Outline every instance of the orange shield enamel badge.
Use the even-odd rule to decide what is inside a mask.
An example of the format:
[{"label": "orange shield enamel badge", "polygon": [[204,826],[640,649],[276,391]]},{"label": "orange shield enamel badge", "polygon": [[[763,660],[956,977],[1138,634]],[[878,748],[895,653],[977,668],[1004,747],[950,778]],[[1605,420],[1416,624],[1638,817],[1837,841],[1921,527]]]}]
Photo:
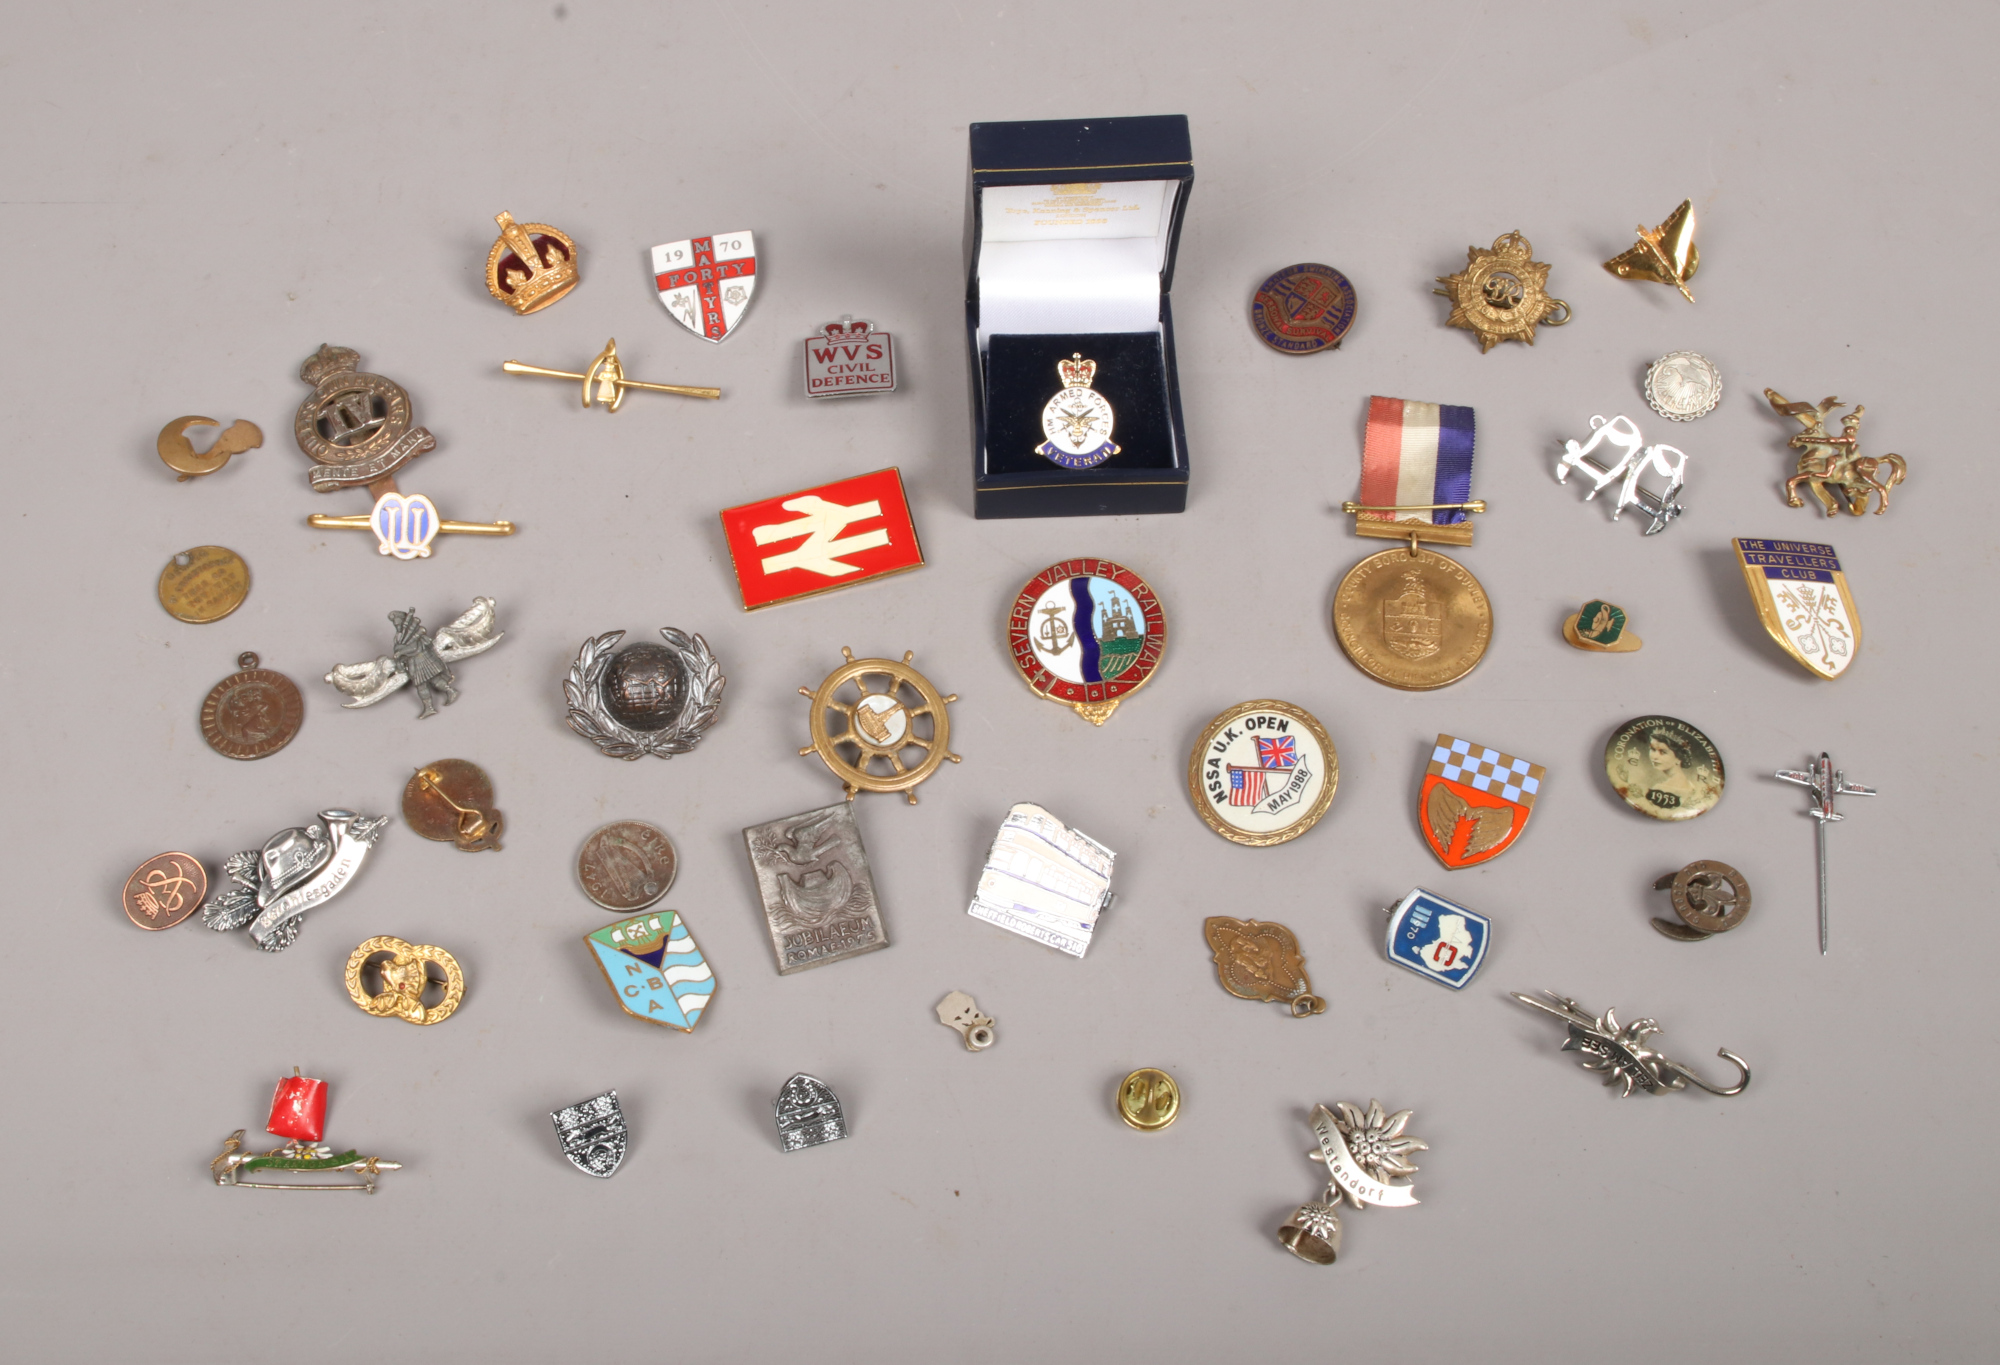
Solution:
[{"label": "orange shield enamel badge", "polygon": [[1509,848],[1527,824],[1546,772],[1542,766],[1442,733],[1437,738],[1419,798],[1419,821],[1427,843],[1447,868],[1461,868],[1487,861]]}]

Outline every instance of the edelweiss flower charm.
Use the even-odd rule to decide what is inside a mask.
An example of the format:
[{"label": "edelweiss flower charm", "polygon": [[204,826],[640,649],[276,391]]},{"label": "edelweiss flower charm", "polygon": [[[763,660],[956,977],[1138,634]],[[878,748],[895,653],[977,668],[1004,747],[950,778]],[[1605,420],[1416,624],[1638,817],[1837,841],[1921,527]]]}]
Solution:
[{"label": "edelweiss flower charm", "polygon": [[1732,1063],[1741,1073],[1736,1085],[1726,1088],[1714,1086],[1680,1063],[1646,1046],[1646,1039],[1663,1031],[1652,1018],[1643,1018],[1622,1026],[1611,1009],[1602,1018],[1589,1015],[1575,1000],[1545,991],[1546,1000],[1512,992],[1515,1000],[1561,1019],[1568,1025],[1568,1036],[1560,1050],[1579,1052],[1583,1069],[1603,1075],[1605,1085],[1619,1087],[1613,1098],[1629,1097],[1636,1089],[1654,1095],[1684,1090],[1689,1083],[1718,1096],[1734,1096],[1746,1089],[1752,1075],[1747,1062],[1725,1048],[1716,1055]]},{"label": "edelweiss flower charm", "polygon": [[1329,1178],[1325,1193],[1317,1200],[1301,1205],[1277,1233],[1281,1243],[1296,1256],[1315,1264],[1332,1265],[1338,1257],[1342,1235],[1337,1211],[1344,1196],[1356,1209],[1368,1204],[1401,1207],[1417,1205],[1411,1184],[1392,1184],[1388,1181],[1414,1175],[1418,1168],[1406,1158],[1410,1152],[1428,1149],[1428,1144],[1404,1133],[1414,1111],[1386,1112],[1379,1101],[1371,1100],[1365,1111],[1351,1103],[1339,1102],[1332,1111],[1322,1104],[1314,1108],[1310,1120],[1320,1145],[1308,1156],[1325,1164]]}]

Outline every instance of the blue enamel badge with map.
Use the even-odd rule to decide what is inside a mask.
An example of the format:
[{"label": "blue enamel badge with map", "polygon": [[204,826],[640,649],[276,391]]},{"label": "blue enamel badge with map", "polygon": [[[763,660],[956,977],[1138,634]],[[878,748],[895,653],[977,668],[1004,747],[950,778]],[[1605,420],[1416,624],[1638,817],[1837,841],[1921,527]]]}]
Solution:
[{"label": "blue enamel badge with map", "polygon": [[1482,964],[1490,939],[1491,921],[1485,916],[1418,888],[1407,894],[1390,912],[1386,949],[1391,960],[1422,976],[1457,990],[1467,985]]},{"label": "blue enamel badge with map", "polygon": [[668,910],[640,915],[596,930],[585,938],[624,1011],[638,1018],[691,1033],[716,989],[713,974],[678,913]]}]

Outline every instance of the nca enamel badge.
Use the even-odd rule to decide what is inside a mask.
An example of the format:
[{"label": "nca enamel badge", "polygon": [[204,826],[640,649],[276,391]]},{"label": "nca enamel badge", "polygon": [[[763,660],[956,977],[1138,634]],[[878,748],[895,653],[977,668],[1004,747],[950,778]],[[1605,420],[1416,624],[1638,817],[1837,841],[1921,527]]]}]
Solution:
[{"label": "nca enamel badge", "polygon": [[753,234],[744,230],[660,244],[650,250],[658,296],[669,313],[696,335],[712,342],[721,342],[735,329],[748,307],[756,285],[758,264]]},{"label": "nca enamel badge", "polygon": [[752,610],[921,567],[924,561],[898,469],[894,467],[721,511],[720,515],[745,610]]},{"label": "nca enamel badge", "polygon": [[805,340],[805,393],[810,398],[887,393],[897,387],[892,335],[874,330],[872,322],[852,319],[851,315],[824,325],[818,334]]},{"label": "nca enamel badge", "polygon": [[622,1008],[634,1017],[691,1033],[716,989],[713,974],[677,911],[665,910],[614,923],[585,937],[608,983],[612,986]]},{"label": "nca enamel badge", "polygon": [[1861,624],[1834,548],[1830,545],[1793,541],[1737,538],[1733,543],[1758,615],[1768,634],[1791,656],[1819,678],[1834,679],[1851,665],[1860,642]]},{"label": "nca enamel badge", "polygon": [[1438,734],[1419,797],[1419,819],[1427,844],[1448,868],[1463,868],[1498,857],[1520,836],[1531,814],[1546,771],[1541,766],[1447,734]]},{"label": "nca enamel badge", "polygon": [[1389,911],[1386,950],[1391,960],[1423,976],[1457,990],[1467,985],[1483,962],[1490,939],[1491,921],[1486,917],[1429,892],[1415,888]]}]

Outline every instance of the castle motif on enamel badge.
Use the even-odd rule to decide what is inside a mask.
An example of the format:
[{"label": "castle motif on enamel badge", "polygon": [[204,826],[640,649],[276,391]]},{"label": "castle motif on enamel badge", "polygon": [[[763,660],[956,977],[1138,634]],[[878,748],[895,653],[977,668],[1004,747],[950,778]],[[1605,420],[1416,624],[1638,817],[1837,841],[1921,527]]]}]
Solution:
[{"label": "castle motif on enamel badge", "polygon": [[745,230],[661,244],[650,249],[658,296],[670,315],[699,337],[720,343],[735,329],[748,307],[757,282],[757,260],[753,234]]},{"label": "castle motif on enamel badge", "polygon": [[713,974],[678,913],[668,909],[615,923],[590,933],[585,939],[623,1009],[633,1017],[692,1033],[716,988]]},{"label": "castle motif on enamel badge", "polygon": [[1493,859],[1510,847],[1526,826],[1545,775],[1544,767],[1447,734],[1438,734],[1419,797],[1419,819],[1427,844],[1448,868],[1462,868]]},{"label": "castle motif on enamel badge", "polygon": [[1128,568],[1100,558],[1078,558],[1048,567],[1021,590],[1009,614],[1007,643],[1017,668],[1036,694],[1067,705],[1095,725],[1103,725],[1124,698],[1148,681],[1159,665],[1167,639],[1162,603],[1144,579]]},{"label": "castle motif on enamel badge", "polygon": [[1834,548],[1830,545],[1795,541],[1737,538],[1732,542],[1759,617],[1768,633],[1784,650],[1816,676],[1830,680],[1841,675],[1853,661],[1861,639],[1861,624]]},{"label": "castle motif on enamel badge", "polygon": [[1121,447],[1111,440],[1115,417],[1111,404],[1092,387],[1098,364],[1074,352],[1072,359],[1056,361],[1064,387],[1045,404],[1041,421],[1047,440],[1036,448],[1036,452],[1067,469],[1092,469],[1120,452]]},{"label": "castle motif on enamel badge", "polygon": [[1413,889],[1391,910],[1385,950],[1392,961],[1414,972],[1456,990],[1466,986],[1482,964],[1490,939],[1491,921],[1486,917],[1421,889]]}]

